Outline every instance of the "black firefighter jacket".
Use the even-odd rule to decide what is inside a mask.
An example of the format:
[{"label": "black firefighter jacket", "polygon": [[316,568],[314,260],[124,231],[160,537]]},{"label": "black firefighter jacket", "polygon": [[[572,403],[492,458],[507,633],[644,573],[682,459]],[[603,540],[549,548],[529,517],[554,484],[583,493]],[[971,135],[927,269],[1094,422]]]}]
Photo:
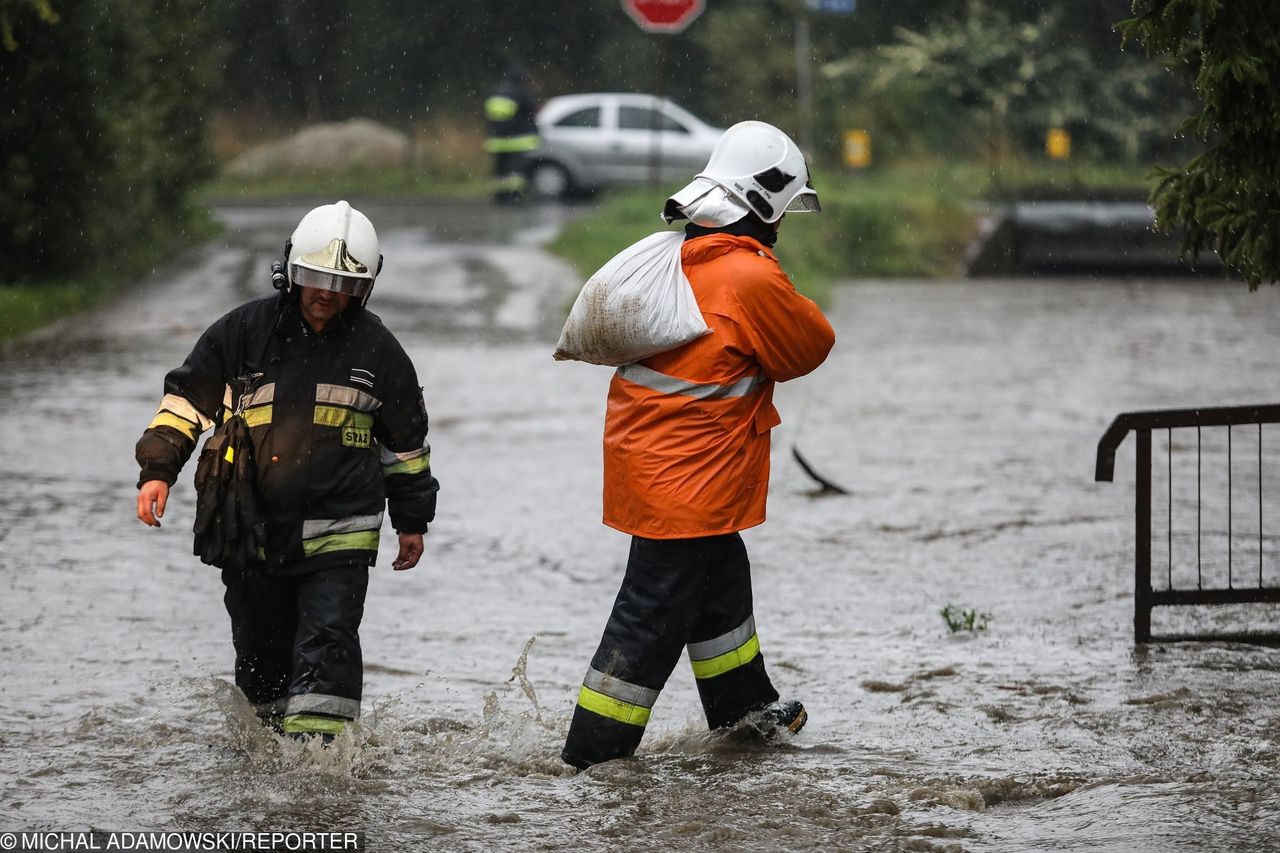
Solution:
[{"label": "black firefighter jacket", "polygon": [[156,416],[135,447],[141,482],[156,479],[173,484],[204,430],[224,408],[233,409],[244,390],[244,414],[252,440],[267,539],[261,555],[270,569],[294,574],[342,564],[374,564],[385,504],[397,533],[423,533],[434,516],[438,484],[431,472],[426,410],[414,367],[397,340],[374,314],[358,306],[348,309],[317,334],[303,321],[294,297],[282,293],[248,302],[219,319],[203,334],[184,363],[165,377],[164,396]]}]

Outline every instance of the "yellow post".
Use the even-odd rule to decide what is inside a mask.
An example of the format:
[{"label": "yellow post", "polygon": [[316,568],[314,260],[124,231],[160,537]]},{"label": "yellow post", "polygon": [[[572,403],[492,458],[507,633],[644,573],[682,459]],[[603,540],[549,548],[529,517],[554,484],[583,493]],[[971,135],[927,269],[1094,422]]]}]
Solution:
[{"label": "yellow post", "polygon": [[871,162],[871,143],[869,131],[860,129],[844,131],[843,155],[844,163],[848,168],[861,169],[867,168]]},{"label": "yellow post", "polygon": [[1070,159],[1071,139],[1070,135],[1066,130],[1059,128],[1051,128],[1046,135],[1045,148],[1047,156],[1052,160],[1065,161]]}]

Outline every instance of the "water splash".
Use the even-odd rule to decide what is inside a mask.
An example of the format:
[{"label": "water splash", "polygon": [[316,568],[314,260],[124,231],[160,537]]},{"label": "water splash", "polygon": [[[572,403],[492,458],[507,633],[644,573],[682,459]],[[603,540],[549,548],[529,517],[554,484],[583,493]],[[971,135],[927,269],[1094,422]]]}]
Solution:
[{"label": "water splash", "polygon": [[527,676],[528,656],[530,651],[537,639],[537,634],[528,639],[515,665],[512,670],[512,674],[507,683],[518,679],[521,690],[529,700],[533,708],[536,720],[542,723],[541,711],[535,691]]}]

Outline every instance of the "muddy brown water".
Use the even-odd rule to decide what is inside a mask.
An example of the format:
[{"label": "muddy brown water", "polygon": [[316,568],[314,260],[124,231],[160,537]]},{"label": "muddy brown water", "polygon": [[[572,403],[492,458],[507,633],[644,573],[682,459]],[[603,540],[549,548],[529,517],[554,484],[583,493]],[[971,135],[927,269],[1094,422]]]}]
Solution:
[{"label": "muddy brown water", "polygon": [[[550,358],[578,277],[539,248],[571,211],[496,211],[481,205],[370,207],[388,260],[371,302],[416,360],[432,417],[433,464],[444,488],[422,565],[394,575],[386,552],[373,572],[365,621],[366,689],[362,726],[326,752],[262,732],[231,683],[231,651],[217,574],[190,557],[191,485],[186,471],[159,532],[135,521],[132,444],[153,413],[163,377],[216,315],[269,286],[264,271],[303,207],[225,208],[226,236],[146,280],[111,306],[12,347],[0,361],[0,720],[0,829],[361,830],[371,850],[459,849],[1279,850],[1280,650],[1228,643],[1133,645],[1131,638],[1132,445],[1121,448],[1116,484],[1092,483],[1094,445],[1114,413],[1134,408],[1272,402],[1278,291],[1191,280],[1021,280],[848,283],[829,309],[840,342],[818,374],[780,388],[769,522],[745,535],[755,564],[756,612],[764,652],[782,693],[805,700],[812,721],[796,739],[770,747],[745,732],[704,733],[690,673],[681,665],[661,697],[639,756],[573,775],[557,759],[578,686],[620,580],[627,538],[600,526],[600,436],[609,370]],[[818,498],[787,452],[793,443],[849,496]],[[948,604],[990,615],[986,630],[950,632],[938,612]],[[1254,610],[1240,618],[1275,627],[1277,613]]]}]

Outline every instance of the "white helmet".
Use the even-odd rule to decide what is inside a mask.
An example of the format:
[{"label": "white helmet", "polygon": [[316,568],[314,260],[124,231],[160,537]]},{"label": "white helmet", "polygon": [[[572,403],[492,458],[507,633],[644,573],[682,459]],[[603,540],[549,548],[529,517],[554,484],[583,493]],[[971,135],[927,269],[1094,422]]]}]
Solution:
[{"label": "white helmet", "polygon": [[753,210],[764,222],[775,223],[787,212],[815,212],[821,209],[803,154],[793,140],[776,127],[760,121],[743,121],[729,128],[717,143],[704,170],[688,185],[667,200],[662,216],[668,222],[687,216],[697,224],[722,227]]},{"label": "white helmet", "polygon": [[382,263],[378,238],[371,221],[344,201],[314,208],[302,218],[286,246],[289,287],[309,287],[349,294],[362,305],[366,303]]}]

